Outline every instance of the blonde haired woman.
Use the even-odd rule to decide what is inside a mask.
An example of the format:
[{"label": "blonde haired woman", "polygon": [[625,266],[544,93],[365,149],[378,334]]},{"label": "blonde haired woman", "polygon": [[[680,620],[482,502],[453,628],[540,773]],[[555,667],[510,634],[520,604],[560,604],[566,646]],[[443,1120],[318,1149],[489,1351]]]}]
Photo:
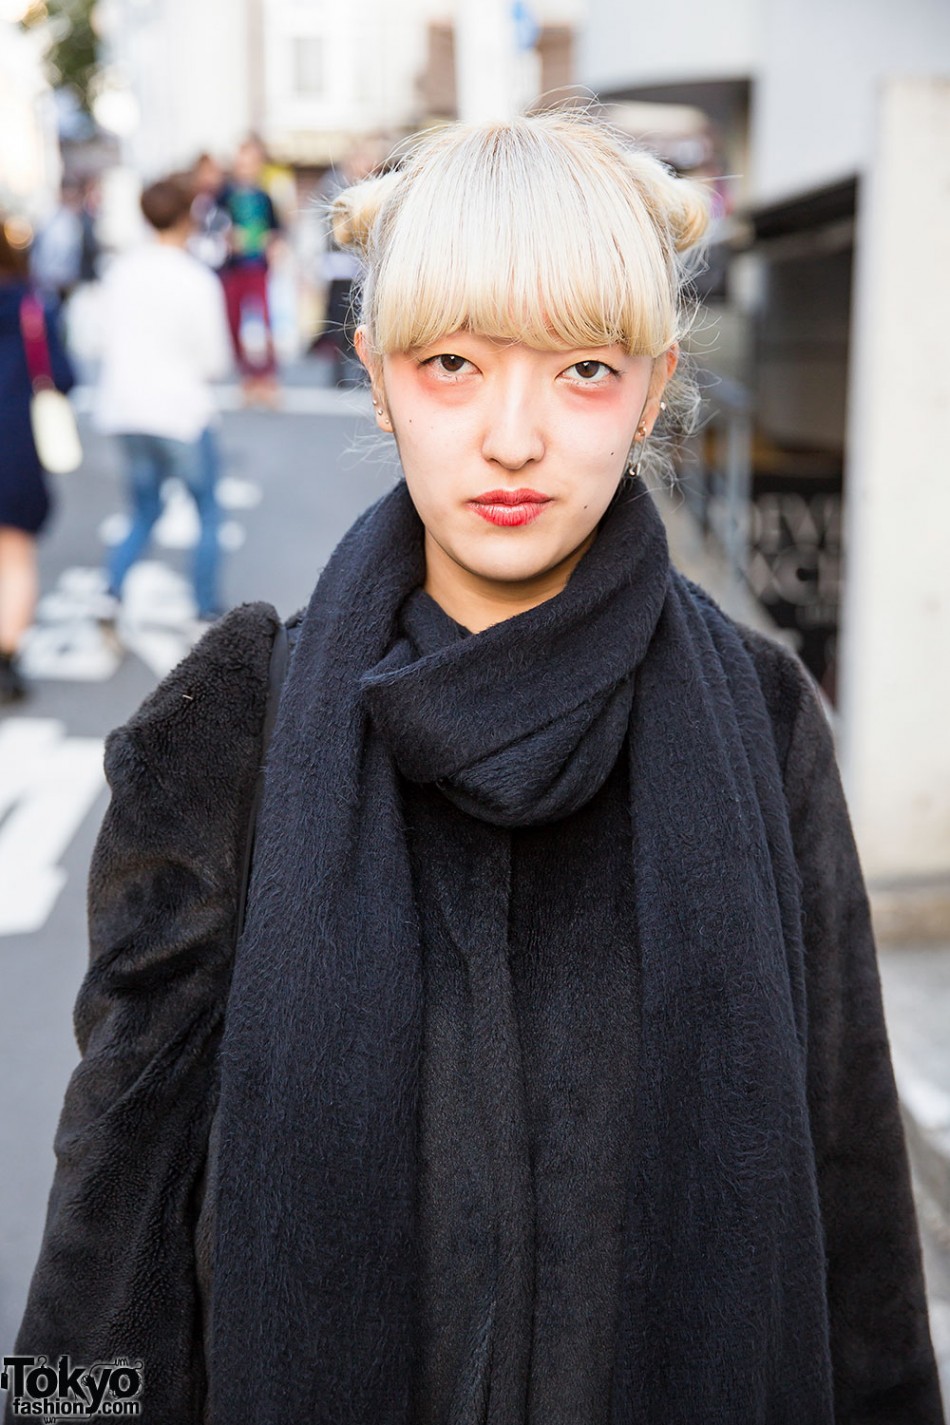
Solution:
[{"label": "blonde haired woman", "polygon": [[381,429],[394,432],[405,478],[341,540],[301,618],[269,750],[243,935],[232,952],[277,616],[251,605],[224,619],[107,746],[113,796],[91,869],[92,963],[76,1011],[83,1061],[67,1091],[49,1222],[18,1349],[145,1361],[144,1419],[380,1425],[776,1425],[941,1420],[913,1209],[863,888],[825,723],[808,681],[791,655],[735,625],[670,567],[662,525],[635,471],[676,374],[684,267],[706,224],[703,195],[590,120],[553,116],[445,130],[421,143],[397,172],[340,198],[338,234],[364,248],[368,271],[359,339]]}]

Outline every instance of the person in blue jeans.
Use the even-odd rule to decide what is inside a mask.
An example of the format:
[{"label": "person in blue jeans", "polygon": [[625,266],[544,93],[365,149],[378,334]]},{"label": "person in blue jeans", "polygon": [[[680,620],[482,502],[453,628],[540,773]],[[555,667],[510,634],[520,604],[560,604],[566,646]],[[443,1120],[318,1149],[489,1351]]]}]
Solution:
[{"label": "person in blue jeans", "polygon": [[152,241],[118,258],[104,282],[103,359],[97,402],[98,426],[116,437],[124,457],[132,523],[127,535],[107,558],[108,603],[107,623],[114,621],[126,574],[143,552],[162,509],[162,486],[168,478],[179,477],[196,503],[201,529],[194,559],[194,594],[198,620],[208,622],[219,615],[219,510],[214,496],[219,464],[215,430],[216,404],[211,382],[225,375],[231,366],[230,340],[220,283],[210,271],[186,250],[192,229],[191,193],[175,180],[161,180],[145,190],[141,200],[142,212],[155,233]]},{"label": "person in blue jeans", "polygon": [[125,457],[128,485],[132,503],[132,524],[124,540],[113,549],[108,561],[108,594],[115,599],[120,599],[123,582],[129,570],[146,549],[153,528],[162,513],[162,485],[168,478],[178,478],[183,482],[196,504],[200,522],[200,534],[194,551],[193,580],[198,620],[212,620],[220,611],[218,591],[220,514],[215,492],[219,461],[214,431],[208,426],[197,441],[189,442],[143,433],[120,433],[118,438]]}]

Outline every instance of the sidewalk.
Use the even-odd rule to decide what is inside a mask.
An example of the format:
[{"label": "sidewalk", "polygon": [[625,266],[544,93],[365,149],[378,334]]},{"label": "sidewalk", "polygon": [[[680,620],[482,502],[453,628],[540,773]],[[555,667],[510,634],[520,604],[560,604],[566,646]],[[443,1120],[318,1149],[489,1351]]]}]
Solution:
[{"label": "sidewalk", "polygon": [[926,1191],[950,1238],[950,944],[937,942],[917,945],[885,945],[880,948],[879,957],[892,1055],[905,1119],[908,1141],[922,1189]]},{"label": "sidewalk", "polygon": [[889,1036],[914,1177],[928,1279],[932,1333],[941,1371],[945,1404],[950,1411],[950,942],[925,943],[881,945],[879,959]]}]

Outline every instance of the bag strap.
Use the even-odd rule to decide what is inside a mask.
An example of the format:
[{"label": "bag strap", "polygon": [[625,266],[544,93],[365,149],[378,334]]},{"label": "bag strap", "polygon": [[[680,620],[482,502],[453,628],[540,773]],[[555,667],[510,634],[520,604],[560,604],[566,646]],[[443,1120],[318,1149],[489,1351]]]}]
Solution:
[{"label": "bag strap", "polygon": [[45,315],[42,303],[33,293],[29,292],[22,297],[19,312],[19,319],[29,377],[34,393],[40,390],[54,388],[54,384]]},{"label": "bag strap", "polygon": [[238,896],[235,941],[240,937],[245,924],[248,893],[258,817],[263,796],[267,755],[279,707],[282,689],[289,664],[292,646],[296,642],[297,628],[290,631],[284,623],[280,622],[273,641],[269,666],[267,699],[262,729],[258,771],[246,829]]}]

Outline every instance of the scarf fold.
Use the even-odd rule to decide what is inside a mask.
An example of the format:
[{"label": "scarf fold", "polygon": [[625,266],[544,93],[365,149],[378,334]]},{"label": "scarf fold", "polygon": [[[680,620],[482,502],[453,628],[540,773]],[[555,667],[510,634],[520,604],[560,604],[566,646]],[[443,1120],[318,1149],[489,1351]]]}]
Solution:
[{"label": "scarf fold", "polygon": [[[802,968],[797,878],[769,721],[751,662],[734,627],[670,568],[661,520],[639,482],[605,514],[596,540],[559,596],[483,632],[427,651],[422,528],[403,483],[364,515],[341,542],[319,581],[302,627],[271,747],[244,935],[237,956],[221,1056],[220,1151],[212,1305],[212,1419],[410,1425],[415,1308],[415,1205],[421,1026],[421,952],[399,778],[435,785],[497,840],[497,829],[536,825],[571,815],[604,783],[629,733],[632,863],[642,987],[623,1278],[610,1417],[618,1425],[648,1420],[765,1424],[832,1421],[822,1242],[805,1097]],[[482,1078],[477,1105],[496,1210],[481,1357],[459,1399],[459,1425],[523,1425],[529,1416],[533,1212],[523,1083],[507,966],[507,882],[500,860],[477,920],[456,927],[473,989],[474,1056]]]}]

